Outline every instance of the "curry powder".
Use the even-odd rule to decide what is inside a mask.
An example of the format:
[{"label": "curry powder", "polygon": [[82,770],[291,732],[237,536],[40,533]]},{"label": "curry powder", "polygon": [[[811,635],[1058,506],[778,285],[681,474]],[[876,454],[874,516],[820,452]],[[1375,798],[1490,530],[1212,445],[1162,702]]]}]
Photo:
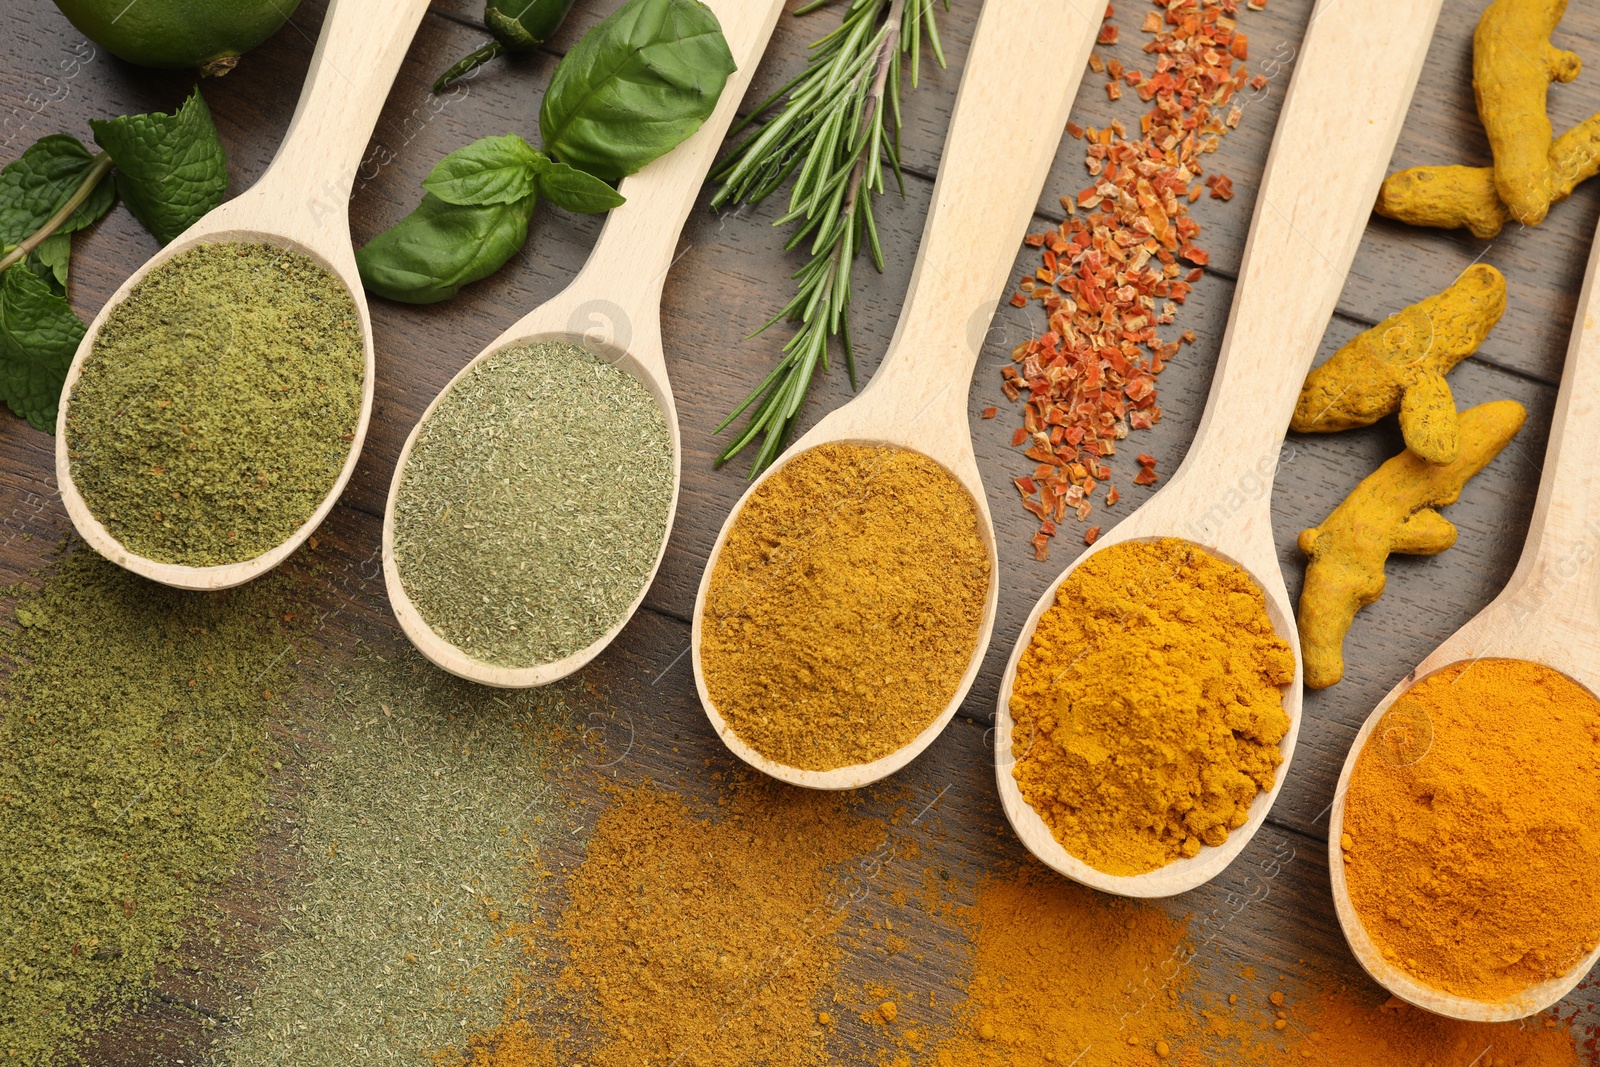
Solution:
[{"label": "curry powder", "polygon": [[908,449],[834,442],[803,452],[756,487],[734,523],[710,579],[701,620],[701,668],[711,703],[737,736],[765,757],[792,767],[821,771],[875,760],[905,747],[952,702],[975,651],[990,584],[991,563],[975,505],[963,486],[934,460]]},{"label": "curry powder", "polygon": [[1561,673],[1525,660],[1485,659],[1450,666],[1423,679],[1392,705],[1365,744],[1352,773],[1344,818],[1345,868],[1350,897],[1366,931],[1391,962],[1425,983],[1463,997],[1492,1001],[1512,996],[1533,984],[1565,974],[1600,941],[1600,899],[1594,892],[1593,859],[1600,854],[1600,701]]},{"label": "curry powder", "polygon": [[1290,719],[1282,706],[1282,688],[1294,679],[1294,653],[1268,620],[1263,592],[1245,571],[1177,538],[1117,544],[1087,558],[1062,583],[1019,662],[1012,697],[1014,775],[1022,794],[1067,851],[1107,874],[1129,875],[1147,872],[1226,841],[1230,831],[1243,825],[1257,793],[1272,789]]}]

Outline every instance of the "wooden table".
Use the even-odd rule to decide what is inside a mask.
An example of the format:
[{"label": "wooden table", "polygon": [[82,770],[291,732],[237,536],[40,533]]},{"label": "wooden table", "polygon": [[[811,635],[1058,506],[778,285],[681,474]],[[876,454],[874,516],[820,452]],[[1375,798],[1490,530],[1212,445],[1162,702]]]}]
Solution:
[{"label": "wooden table", "polygon": [[[1513,570],[1532,506],[1571,317],[1600,204],[1600,182],[1589,183],[1536,230],[1509,229],[1492,242],[1372,220],[1323,346],[1323,355],[1401,306],[1442,288],[1472,261],[1494,263],[1509,279],[1509,311],[1480,351],[1451,376],[1459,406],[1514,397],[1531,412],[1523,434],[1446,512],[1462,533],[1457,547],[1437,558],[1393,558],[1386,597],[1361,613],[1348,643],[1345,681],[1308,697],[1298,753],[1269,823],[1222,879],[1168,905],[1192,916],[1205,956],[1292,978],[1358,974],[1334,921],[1325,868],[1326,813],[1346,748],[1369,709],[1418,660],[1492,598]],[[645,608],[589,674],[627,722],[632,744],[603,775],[671,782],[684,789],[714,792],[705,768],[731,765],[700,712],[686,656],[693,593],[716,530],[744,486],[744,461],[716,470],[714,425],[770,368],[788,334],[781,328],[747,339],[785,301],[796,257],[784,254],[776,203],[720,216],[698,210],[687,226],[665,293],[664,337],[683,427],[684,487],[675,535]],[[433,393],[508,323],[559,290],[583,263],[599,221],[541,207],[527,248],[502,271],[445,304],[422,309],[373,301],[378,374],[376,409],[362,464],[318,540],[340,604],[339,637],[396,640],[373,560],[386,488],[403,438]],[[1033,520],[1020,509],[1009,480],[1032,466],[1008,445],[1018,417],[998,385],[1009,349],[1041,324],[1040,311],[1001,308],[970,390],[971,424],[990,495],[1004,571],[995,639],[966,707],[938,742],[870,805],[916,811],[937,800],[919,865],[946,866],[968,879],[1021,853],[995,803],[989,725],[1002,662],[1035,598],[1081,546],[1081,527],[1065,523],[1047,564],[1032,561]],[[484,39],[477,0],[435,0],[386,107],[350,207],[357,243],[399,220],[420,198],[419,182],[441,155],[478,137],[512,131],[534,137],[540,94],[560,53],[616,1],[586,0],[547,51],[492,67],[450,96],[429,95],[432,76]],[[1203,198],[1194,208],[1213,265],[1178,317],[1199,336],[1161,376],[1163,422],[1128,442],[1174,471],[1199,420],[1273,123],[1312,0],[1272,0],[1265,11],[1240,11],[1255,70],[1274,75],[1207,165],[1234,178],[1233,202]],[[88,119],[176,107],[192,82],[188,75],[135,69],[86,44],[48,0],[10,4],[0,83],[0,163],[46,133],[66,131],[88,140]],[[906,96],[907,199],[879,207],[887,274],[860,272],[852,324],[865,375],[887,345],[905,289],[978,1],[958,0],[940,20],[951,68],[924,63],[924,86]],[[229,155],[235,193],[260,175],[287,125],[325,3],[306,0],[288,27],[223,78],[203,85]],[[1470,38],[1480,5],[1448,0],[1393,165],[1489,161],[1470,91]],[[1364,431],[1289,438],[1273,503],[1280,557],[1296,597],[1303,563],[1293,541],[1401,444],[1393,420]],[[214,1031],[207,1017],[248,981],[197,951],[190,965],[158,974],[157,995],[95,1053],[105,1063],[189,1061]],[[43,564],[67,528],[52,479],[52,440],[12,418],[0,438],[0,580],[10,581]],[[156,246],[125,210],[76,239],[71,298],[85,319]],[[227,898],[255,937],[271,926],[279,874],[294,865],[291,834],[275,828]],[[799,68],[806,44],[836,17],[824,12],[802,21],[785,15],[749,98],[760,98]],[[1058,197],[1086,186],[1082,142],[1064,140],[1036,215],[1041,228],[1061,220]],[[1551,119],[1560,131],[1600,108],[1600,74],[1551,88]],[[1573,4],[1555,41],[1600,64],[1600,6]],[[1073,116],[1084,126],[1138,116],[1131,97],[1110,104],[1102,76],[1087,75]],[[801,430],[850,394],[841,366],[815,387]],[[960,974],[931,941],[928,958],[899,979],[914,990]],[[1142,4],[1118,12],[1124,43],[1099,52],[1138,66]],[[1090,521],[1110,523],[1144,499],[1126,455],[1117,458],[1124,503]],[[1036,267],[1034,250],[1019,250],[1018,276]],[[865,904],[893,917],[897,906],[885,896]],[[249,936],[224,955],[248,959]]]}]

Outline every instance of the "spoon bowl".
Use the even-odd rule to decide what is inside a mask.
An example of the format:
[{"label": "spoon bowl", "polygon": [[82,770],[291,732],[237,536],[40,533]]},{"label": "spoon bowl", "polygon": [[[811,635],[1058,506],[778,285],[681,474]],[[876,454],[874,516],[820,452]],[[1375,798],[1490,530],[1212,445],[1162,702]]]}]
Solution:
[{"label": "spoon bowl", "polygon": [[1425,983],[1386,960],[1364,927],[1350,899],[1341,843],[1349,785],[1359,756],[1387,710],[1414,685],[1451,664],[1493,657],[1533,662],[1559,672],[1600,698],[1600,472],[1600,280],[1600,237],[1597,233],[1580,298],[1552,424],[1544,469],[1526,543],[1515,572],[1500,595],[1432,652],[1379,702],[1353,741],[1339,779],[1330,813],[1329,867],[1336,912],[1353,953],[1369,975],[1399,998],[1431,1012],[1459,1019],[1484,1022],[1508,1021],[1543,1012],[1577,986],[1600,959],[1599,944],[1567,973],[1528,987],[1512,997],[1488,1001],[1452,994]]},{"label": "spoon bowl", "polygon": [[[789,784],[818,789],[851,789],[874,782],[905,766],[937,738],[961,704],[977,676],[994,627],[999,589],[998,562],[991,518],[968,427],[967,392],[983,339],[1055,154],[1099,23],[1049,0],[987,0],[966,63],[908,296],[881,367],[858,397],[822,418],[745,491],[723,524],[704,571],[695,604],[692,641],[695,681],[709,721],[730,750],[752,767]],[[754,491],[796,456],[828,442],[886,445],[922,454],[951,474],[973,500],[989,565],[989,580],[975,646],[953,697],[907,745],[878,759],[825,770],[801,769],[767,758],[739,737],[715,706],[705,681],[702,647],[708,589],[729,534]],[[1016,77],[1016,70],[1049,72],[1028,80]]]},{"label": "spoon bowl", "polygon": [[[1241,852],[1265,820],[1287,774],[1301,720],[1303,668],[1294,611],[1279,567],[1271,526],[1271,486],[1294,404],[1347,275],[1424,61],[1441,0],[1319,0],[1299,54],[1266,164],[1205,415],[1183,463],[1166,485],[1080,556],[1039,599],[1020,634],[1001,681],[995,734],[997,779],[1003,808],[1018,837],[1039,860],[1076,881],[1125,897],[1165,897],[1196,888],[1217,875]],[[1279,748],[1283,758],[1272,789],[1256,796],[1244,825],[1232,831],[1225,843],[1138,875],[1110,875],[1069,854],[1022,796],[1014,777],[1013,732],[1010,704],[1018,663],[1061,584],[1085,559],[1118,543],[1180,537],[1245,570],[1262,590],[1273,627],[1295,652],[1295,677],[1283,694],[1291,725]],[[1338,18],[1319,17],[1337,3]],[[1374,25],[1385,26],[1386,36],[1372,37]]]},{"label": "spoon bowl", "polygon": [[[620,191],[627,201],[610,212],[588,262],[566,289],[509,327],[451,379],[425,410],[405,442],[392,479],[384,518],[382,548],[383,570],[391,606],[406,636],[432,663],[453,674],[481,684],[507,688],[524,688],[552,683],[582,668],[604,650],[630,621],[652,585],[671,535],[681,484],[681,438],[661,337],[660,313],[665,277],[673,264],[679,235],[781,13],[782,0],[707,0],[718,17],[738,69],[728,79],[714,111],[698,131],[673,150],[621,182]],[[583,648],[551,662],[515,667],[495,665],[469,654],[430,626],[405,588],[395,550],[396,507],[410,458],[423,428],[452,390],[485,359],[504,350],[540,341],[561,341],[582,347],[640,380],[660,408],[669,428],[672,457],[672,488],[665,526],[652,566],[633,600],[604,633]]]},{"label": "spoon bowl", "polygon": [[[404,56],[427,8],[427,0],[331,0],[297,107],[283,143],[267,170],[252,188],[214,209],[150,259],[115,291],[87,328],[65,378],[56,429],[56,477],[68,515],[87,544],[110,561],[151,580],[181,589],[214,590],[232,587],[259,576],[282,562],[317,528],[334,506],[355,470],[371,416],[375,373],[371,320],[352,247],[346,207],[364,150]],[[360,409],[345,461],[321,504],[285,541],[253,558],[223,565],[193,566],[148,559],[124,546],[90,510],[74,480],[66,426],[73,392],[108,315],[155,269],[199,245],[231,242],[264,244],[305,254],[340,281],[355,305],[363,337],[364,366]]]}]

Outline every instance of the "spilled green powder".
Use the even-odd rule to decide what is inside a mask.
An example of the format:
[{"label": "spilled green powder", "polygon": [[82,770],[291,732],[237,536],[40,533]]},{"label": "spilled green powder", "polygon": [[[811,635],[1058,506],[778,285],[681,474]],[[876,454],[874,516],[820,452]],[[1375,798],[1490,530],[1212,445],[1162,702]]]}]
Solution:
[{"label": "spilled green powder", "polygon": [[205,567],[249,560],[277,546],[306,522],[331,490],[348,455],[359,415],[364,371],[363,337],[355,305],[342,283],[310,257],[259,243],[221,243],[196,247],[151,272],[107,318],[72,393],[66,429],[73,479],[92,513],[124,547],[144,557],[168,563]]},{"label": "spilled green powder", "polygon": [[0,652],[15,669],[0,691],[0,1052],[7,1067],[35,1067],[76,1061],[75,1046],[86,1031],[118,1015],[145,993],[155,963],[178,945],[180,926],[202,896],[224,879],[249,841],[260,810],[271,754],[266,730],[289,683],[287,637],[272,611],[276,594],[270,581],[223,593],[184,593],[151,584],[81,548],[68,553],[39,589],[19,594],[14,626],[0,630]]},{"label": "spilled green powder", "polygon": [[442,401],[418,436],[395,502],[395,560],[406,592],[430,628],[464,652],[493,666],[528,667],[556,660],[589,646],[618,621],[643,589],[662,547],[673,493],[673,456],[667,419],[641,381],[575,344],[543,342],[501,351],[482,360]]},{"label": "spilled green powder", "polygon": [[510,924],[529,918],[527,863],[547,835],[557,830],[557,799],[551,776],[580,746],[555,744],[585,732],[559,688],[507,693],[463,683],[432,667],[410,650],[390,662],[367,650],[349,666],[329,668],[329,696],[316,700],[296,829],[304,865],[300,885],[291,889],[282,929],[260,959],[260,989],[249,1002],[227,1010],[241,1030],[220,1049],[219,1062],[240,1067],[350,1067],[356,1065],[426,1066],[432,1053],[497,1020],[502,996],[520,955],[519,945],[505,936]]}]

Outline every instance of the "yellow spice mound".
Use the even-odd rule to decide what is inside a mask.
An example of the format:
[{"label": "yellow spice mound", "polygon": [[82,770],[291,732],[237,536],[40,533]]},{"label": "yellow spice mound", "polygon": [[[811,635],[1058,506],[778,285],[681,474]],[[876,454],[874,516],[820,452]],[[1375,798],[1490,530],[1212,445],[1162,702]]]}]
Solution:
[{"label": "yellow spice mound", "polygon": [[1294,655],[1267,618],[1264,595],[1248,573],[1180,539],[1117,544],[1091,556],[1063,582],[1020,661],[1012,697],[1014,775],[1024,796],[1068,852],[1100,870],[1117,875],[1141,874],[1226,841],[1230,831],[1244,824],[1255,795],[1272,787],[1290,721],[1282,705],[1282,688],[1294,679]]},{"label": "yellow spice mound", "polygon": [[712,704],[738,737],[765,757],[796,768],[824,770],[873,761],[906,746],[950,704],[972,658],[988,592],[990,563],[974,503],[962,485],[932,459],[912,451],[885,446],[826,444],[800,454],[759,485],[733,524],[711,577],[701,623],[701,669]]}]

